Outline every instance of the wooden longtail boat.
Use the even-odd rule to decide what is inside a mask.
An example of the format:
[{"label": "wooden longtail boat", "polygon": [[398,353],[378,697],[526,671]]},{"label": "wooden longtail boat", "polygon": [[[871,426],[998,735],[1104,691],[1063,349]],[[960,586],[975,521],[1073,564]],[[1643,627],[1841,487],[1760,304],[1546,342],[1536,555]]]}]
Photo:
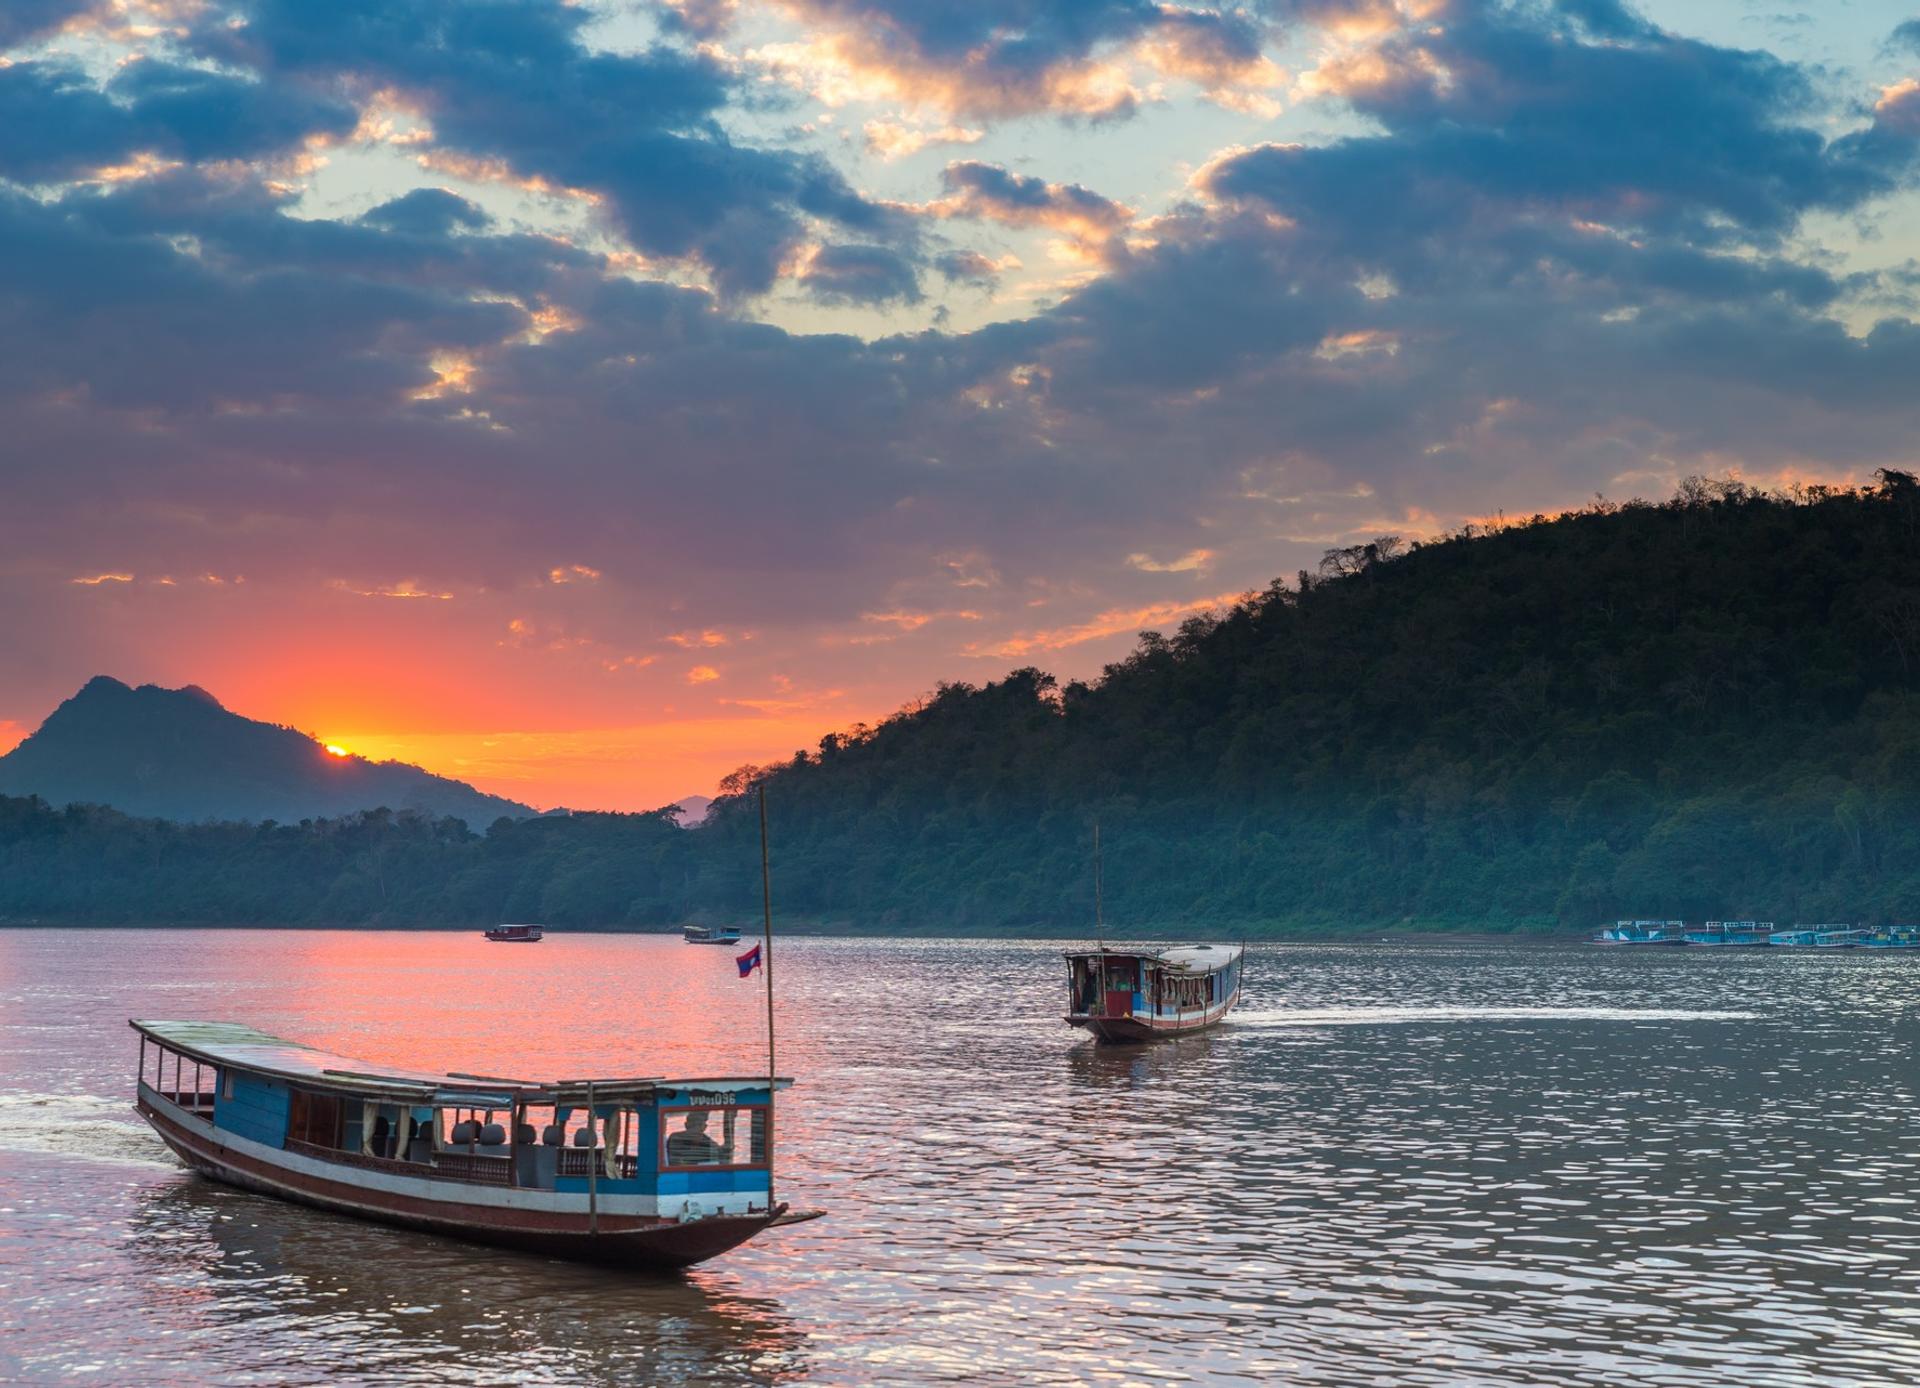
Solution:
[{"label": "wooden longtail boat", "polygon": [[417,1071],[368,1064],[227,1022],[132,1021],[141,1039],[137,1109],[187,1165],[216,1180],[345,1214],[545,1254],[634,1268],[676,1269],[719,1255],[770,1227],[815,1218],[772,1200],[773,1091],[792,1084],[787,1078],[644,1078],[536,1081]]},{"label": "wooden longtail boat", "polygon": [[1100,942],[1094,949],[1069,951],[1069,1011],[1065,1019],[1069,1025],[1087,1028],[1098,1042],[1127,1044],[1169,1039],[1202,1031],[1220,1023],[1238,1000],[1244,959],[1244,946],[1190,945],[1157,951],[1108,948],[1105,944],[1100,825],[1092,825],[1095,933]]},{"label": "wooden longtail boat", "polygon": [[733,945],[740,943],[741,933],[737,927],[725,926],[708,927],[693,925],[683,926],[683,938],[685,943],[700,944]]},{"label": "wooden longtail boat", "polygon": [[1239,998],[1244,952],[1242,946],[1192,945],[1156,951],[1106,947],[1068,952],[1070,980],[1070,1010],[1065,1019],[1070,1025],[1085,1028],[1101,1042],[1134,1043],[1166,1039],[1202,1031],[1222,1022]]}]

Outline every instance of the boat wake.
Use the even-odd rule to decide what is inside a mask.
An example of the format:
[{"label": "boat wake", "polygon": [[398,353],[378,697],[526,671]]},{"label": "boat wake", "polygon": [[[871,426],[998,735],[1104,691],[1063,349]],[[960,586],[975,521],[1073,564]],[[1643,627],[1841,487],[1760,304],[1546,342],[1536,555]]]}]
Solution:
[{"label": "boat wake", "polygon": [[128,1099],[85,1094],[30,1093],[0,1093],[0,1152],[43,1153],[94,1160],[168,1168],[178,1166],[152,1132],[137,1121]]},{"label": "boat wake", "polygon": [[1237,1011],[1228,1018],[1229,1024],[1241,1027],[1307,1027],[1465,1022],[1545,1021],[1735,1021],[1755,1019],[1759,1014],[1745,1011],[1595,1007],[1445,1006],[1437,1007],[1366,1007]]}]

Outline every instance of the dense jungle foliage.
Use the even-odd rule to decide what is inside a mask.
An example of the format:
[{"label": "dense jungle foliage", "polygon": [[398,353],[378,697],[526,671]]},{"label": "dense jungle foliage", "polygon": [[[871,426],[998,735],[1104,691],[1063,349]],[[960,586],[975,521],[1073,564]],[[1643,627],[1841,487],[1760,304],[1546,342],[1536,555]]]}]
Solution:
[{"label": "dense jungle foliage", "polygon": [[757,786],[772,807],[776,904],[786,918],[895,930],[1079,930],[1092,919],[1091,826],[1103,831],[1107,918],[1119,933],[1288,933],[1380,928],[1579,929],[1618,916],[1885,922],[1920,919],[1920,487],[1890,471],[1873,488],[1766,494],[1734,482],[1690,481],[1670,502],[1608,504],[1407,545],[1392,537],[1328,553],[1319,568],[1141,643],[1090,685],[1024,669],[983,687],[950,684],[881,725],[832,735],[789,763],[735,772],[702,828],[679,830],[665,813],[500,821],[488,832],[387,812],[297,826],[177,826],[89,809],[0,800],[0,915],[16,920],[459,923],[538,918],[557,925],[653,925],[758,914]]}]

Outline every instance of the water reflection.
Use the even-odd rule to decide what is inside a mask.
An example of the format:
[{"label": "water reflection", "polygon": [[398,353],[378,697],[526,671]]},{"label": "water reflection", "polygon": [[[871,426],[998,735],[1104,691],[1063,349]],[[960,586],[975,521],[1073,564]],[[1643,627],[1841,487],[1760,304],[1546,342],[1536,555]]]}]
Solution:
[{"label": "water reflection", "polygon": [[806,1374],[806,1338],[770,1300],[744,1295],[723,1276],[699,1280],[630,1276],[396,1231],[185,1177],[143,1193],[133,1211],[126,1294],[142,1298],[151,1324],[170,1327],[179,1346],[209,1370],[263,1367],[249,1357],[232,1364],[235,1348],[267,1337],[281,1341],[311,1378],[497,1384],[564,1384],[704,1382],[773,1383]]},{"label": "water reflection", "polygon": [[781,1193],[829,1217],[768,1235],[679,1283],[639,1282],[341,1220],[197,1182],[169,1164],[126,1112],[131,1015],[226,1016],[394,1063],[584,1072],[757,1064],[763,1054],[758,980],[741,984],[726,952],[634,937],[556,938],[532,951],[436,936],[327,933],[0,932],[0,1281],[0,1380],[92,1375],[101,1383],[402,1382],[1249,1383],[1441,1385],[1873,1385],[1920,1381],[1920,1193],[1914,1185],[1920,961],[1445,945],[1263,949],[1234,1024],[1166,1046],[1098,1049],[1061,1023],[1059,946],[1037,942],[798,940],[781,947],[782,1064],[802,1080],[782,1101]]}]

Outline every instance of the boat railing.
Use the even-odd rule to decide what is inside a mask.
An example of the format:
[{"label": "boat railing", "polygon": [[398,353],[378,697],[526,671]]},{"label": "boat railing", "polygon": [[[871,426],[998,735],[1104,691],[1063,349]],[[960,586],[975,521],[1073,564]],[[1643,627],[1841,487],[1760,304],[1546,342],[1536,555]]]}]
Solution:
[{"label": "boat railing", "polygon": [[211,1122],[215,1105],[215,1094],[210,1090],[173,1090],[155,1089],[154,1093],[159,1097],[176,1105],[192,1117]]},{"label": "boat railing", "polygon": [[421,1162],[383,1157],[287,1138],[284,1150],[300,1155],[355,1168],[423,1178],[444,1179],[503,1186],[512,1184],[509,1158],[460,1152],[439,1152],[434,1154],[431,1165]]},{"label": "boat railing", "polygon": [[[587,1177],[593,1170],[597,1160],[604,1161],[605,1149],[567,1148],[558,1152],[557,1175],[565,1177]],[[637,1158],[631,1154],[617,1155],[614,1161],[615,1178],[634,1179],[637,1169]],[[604,1174],[607,1169],[603,1166],[599,1169]]]},{"label": "boat railing", "polygon": [[438,1152],[433,1156],[434,1176],[485,1184],[506,1186],[511,1184],[511,1159],[506,1156],[497,1156],[463,1152]]},{"label": "boat railing", "polygon": [[421,1163],[394,1158],[380,1157],[361,1152],[346,1150],[308,1142],[288,1137],[284,1144],[285,1150],[300,1155],[347,1166],[419,1177],[431,1174]]}]

